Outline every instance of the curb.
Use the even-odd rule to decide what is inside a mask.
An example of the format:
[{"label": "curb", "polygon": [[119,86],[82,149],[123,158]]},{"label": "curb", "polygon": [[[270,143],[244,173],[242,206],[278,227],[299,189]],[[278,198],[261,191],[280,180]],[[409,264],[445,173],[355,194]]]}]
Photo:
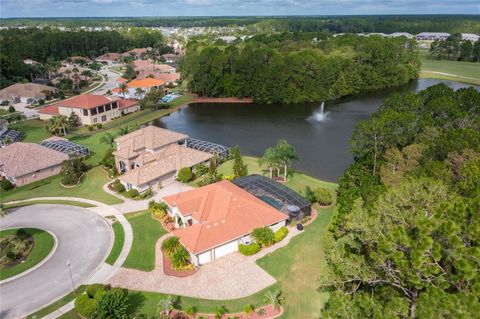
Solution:
[{"label": "curb", "polygon": [[[0,281],[0,285],[10,282],[26,275],[32,272],[41,266],[49,260],[53,255],[57,249],[58,245],[58,240],[55,234],[50,231],[46,230],[42,230],[47,232],[53,237],[54,241],[54,246],[46,257],[38,263],[32,267],[14,276],[5,279]],[[14,228],[7,228],[9,229],[13,229],[18,228],[16,227]],[[1,229],[4,230],[8,230],[6,229]]]}]

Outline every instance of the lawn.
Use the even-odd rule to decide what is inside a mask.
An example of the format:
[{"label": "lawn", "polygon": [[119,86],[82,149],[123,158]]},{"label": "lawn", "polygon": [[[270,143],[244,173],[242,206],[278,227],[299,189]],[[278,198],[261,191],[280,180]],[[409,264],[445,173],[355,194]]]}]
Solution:
[{"label": "lawn", "polygon": [[111,265],[113,265],[119,256],[123,247],[125,239],[125,235],[124,230],[120,222],[116,221],[112,224],[112,226],[114,233],[114,243],[109,255],[106,260],[105,262]]},{"label": "lawn", "polygon": [[87,203],[75,201],[63,200],[33,200],[31,201],[4,205],[4,208],[7,209],[17,208],[27,206],[39,204],[58,204],[74,206],[86,208],[92,207],[96,206],[88,203]]},{"label": "lawn", "polygon": [[49,132],[46,129],[48,122],[37,119],[28,120],[13,124],[9,126],[12,129],[22,131],[24,135],[23,142],[27,142],[38,143],[50,136]]},{"label": "lawn", "polygon": [[158,221],[152,218],[149,211],[143,211],[139,212],[131,213],[124,215],[130,223],[133,231],[133,238],[132,247],[122,267],[137,269],[145,271],[152,271],[155,267],[155,245],[159,238],[167,232]]},{"label": "lawn", "polygon": [[[432,57],[428,51],[429,50],[419,50],[419,57],[422,64],[421,71],[421,78],[435,78],[480,85],[480,63],[459,61],[442,60],[438,60]],[[446,73],[444,74],[440,74],[435,72]]]},{"label": "lawn", "polygon": [[82,179],[81,183],[73,188],[69,189],[62,187],[60,184],[61,177],[59,175],[50,177],[36,182],[7,191],[0,190],[0,197],[2,202],[5,202],[40,197],[75,197],[95,200],[110,205],[122,203],[122,200],[103,191],[102,187],[108,180],[106,172],[100,167],[95,167],[87,172]]},{"label": "lawn", "polygon": [[[28,319],[41,318],[45,316],[58,309],[67,304],[71,301],[75,299],[75,296],[73,292],[70,292],[70,293],[49,305],[41,309],[36,312],[31,314],[27,317]],[[87,286],[81,286],[76,289],[76,294],[78,295],[82,294],[85,290]]]},{"label": "lawn", "polygon": [[[21,263],[6,269],[1,270],[0,275],[0,280],[3,280],[21,273],[33,267],[39,263],[48,256],[54,246],[54,239],[52,235],[45,231],[39,229],[29,228],[25,228],[26,232],[33,236],[34,241],[34,245],[31,251],[28,255],[24,262]],[[2,237],[10,235],[15,234],[18,228],[14,228],[16,229],[11,229],[0,231],[0,237]]]}]

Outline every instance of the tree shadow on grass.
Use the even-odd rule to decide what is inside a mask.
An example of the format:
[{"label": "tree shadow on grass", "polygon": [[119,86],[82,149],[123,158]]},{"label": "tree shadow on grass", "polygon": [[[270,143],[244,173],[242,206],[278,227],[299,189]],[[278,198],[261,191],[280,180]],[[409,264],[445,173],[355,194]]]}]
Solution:
[{"label": "tree shadow on grass", "polygon": [[146,299],[144,295],[142,293],[138,292],[129,292],[128,297],[129,305],[127,311],[128,314],[135,314],[139,308],[140,309],[142,307]]}]

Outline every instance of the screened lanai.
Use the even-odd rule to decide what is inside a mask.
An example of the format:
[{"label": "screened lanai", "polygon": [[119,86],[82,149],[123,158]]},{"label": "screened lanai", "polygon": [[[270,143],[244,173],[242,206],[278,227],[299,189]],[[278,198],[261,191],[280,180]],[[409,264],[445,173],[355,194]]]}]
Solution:
[{"label": "screened lanai", "polygon": [[301,195],[290,188],[274,180],[262,175],[254,174],[247,176],[241,177],[233,180],[233,183],[270,205],[282,212],[289,215],[290,219],[294,218],[299,219],[306,215],[310,215],[311,211],[311,204],[303,197]]},{"label": "screened lanai", "polygon": [[74,143],[62,138],[55,137],[46,139],[39,144],[50,149],[67,154],[72,157],[83,156],[87,156],[90,154],[88,148],[82,145]]},{"label": "screened lanai", "polygon": [[222,145],[209,142],[191,138],[187,138],[186,141],[186,146],[190,148],[209,153],[213,154],[217,154],[220,158],[224,159],[228,157],[230,149],[227,147]]},{"label": "screened lanai", "polygon": [[22,132],[10,129],[6,129],[6,131],[0,134],[0,147],[1,147],[20,141],[22,137]]}]

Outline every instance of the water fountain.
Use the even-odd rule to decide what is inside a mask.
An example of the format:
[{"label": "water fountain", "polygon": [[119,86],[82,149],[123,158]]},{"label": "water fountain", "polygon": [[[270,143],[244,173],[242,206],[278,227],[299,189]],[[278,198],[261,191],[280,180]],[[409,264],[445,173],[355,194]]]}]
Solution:
[{"label": "water fountain", "polygon": [[311,119],[318,122],[322,122],[325,120],[328,113],[327,111],[325,114],[324,109],[324,102],[321,103],[320,111],[315,111],[310,118]]}]

